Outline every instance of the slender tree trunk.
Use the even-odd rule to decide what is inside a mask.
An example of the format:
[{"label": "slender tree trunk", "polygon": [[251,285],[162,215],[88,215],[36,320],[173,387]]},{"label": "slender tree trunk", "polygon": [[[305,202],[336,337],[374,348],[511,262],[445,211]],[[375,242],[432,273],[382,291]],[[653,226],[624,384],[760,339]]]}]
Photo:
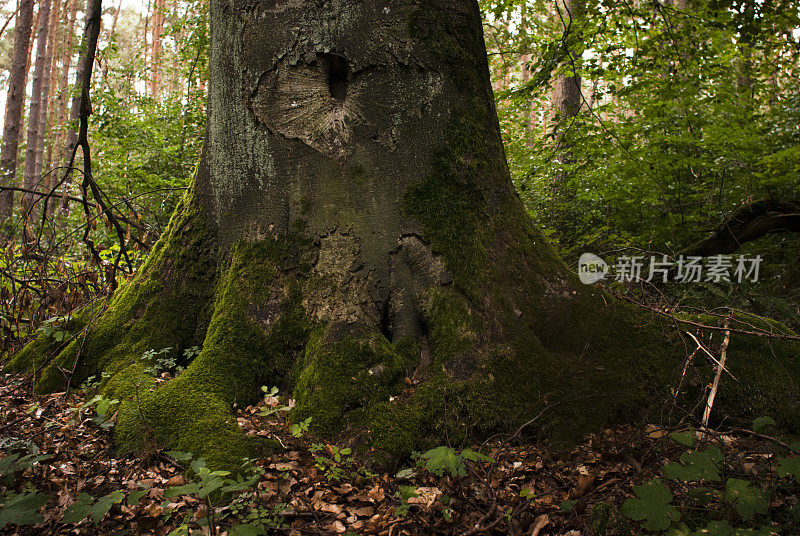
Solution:
[{"label": "slender tree trunk", "polygon": [[[42,0],[40,7],[39,27],[37,33],[37,49],[32,86],[26,142],[26,157],[23,180],[24,187],[29,190],[38,189],[40,177],[36,172],[36,157],[40,134],[39,123],[41,109],[45,97],[42,92],[44,83],[49,24],[50,0]],[[22,208],[27,213],[33,207],[34,197],[30,192],[22,195]]]},{"label": "slender tree trunk", "polygon": [[[552,93],[551,102],[559,125],[565,125],[569,119],[577,115],[580,110],[582,101],[581,90],[581,78],[574,70],[579,62],[581,51],[575,47],[574,36],[578,30],[578,26],[581,22],[584,8],[584,0],[559,0],[560,9],[557,5],[556,22],[562,29],[564,41],[567,47],[565,59],[562,66],[566,71],[557,77]],[[568,149],[563,139],[565,132],[565,128],[556,127],[553,132],[556,143],[563,147],[564,160],[569,160]]]},{"label": "slender tree trunk", "polygon": [[[102,386],[104,396],[121,400],[114,434],[121,449],[146,449],[164,445],[203,456],[211,466],[241,467],[241,459],[277,445],[240,432],[233,412],[262,398],[261,385],[279,385],[296,400],[291,419],[309,422],[315,433],[350,443],[383,461],[450,441],[466,444],[496,432],[515,433],[533,422],[546,437],[568,439],[620,420],[636,420],[659,413],[657,401],[668,399],[685,357],[683,344],[670,324],[579,282],[534,228],[511,184],[493,99],[478,0],[363,2],[212,1],[209,98],[206,140],[194,183],[174,213],[169,226],[134,279],[115,293],[104,315],[100,304],[77,314],[66,330],[83,336],[64,345],[44,335],[16,354],[11,369],[40,367],[37,390],[55,389],[105,370],[111,376]],[[768,352],[741,336],[729,346],[729,368],[740,382],[726,382],[718,399],[729,411],[750,417],[768,408],[776,420],[800,426],[798,344],[774,345]],[[173,348],[185,371],[159,385],[141,356],[149,349]],[[197,357],[180,357],[191,346],[203,347]]]},{"label": "slender tree trunk", "polygon": [[148,47],[149,37],[149,27],[151,19],[151,11],[153,7],[153,0],[148,0],[147,7],[144,13],[144,25],[142,35],[143,57],[143,64],[146,72],[148,67],[153,67],[148,63],[149,45]]},{"label": "slender tree trunk", "polygon": [[[64,46],[62,53],[62,69],[61,73],[58,112],[58,127],[56,139],[54,145],[57,156],[63,159],[66,150],[68,131],[72,130],[72,125],[67,123],[67,105],[69,101],[69,73],[72,62],[74,42],[74,32],[78,9],[79,0],[68,0],[68,6],[69,16],[67,24]],[[62,186],[62,193],[66,195],[62,197],[61,207],[64,212],[68,211],[69,202],[65,199],[69,189],[70,180],[66,180]],[[55,210],[55,202],[52,206],[48,203],[48,210]],[[63,178],[64,172],[58,172],[58,176]]]},{"label": "slender tree trunk", "polygon": [[[78,139],[78,121],[80,117],[82,98],[82,93],[87,89],[82,87],[82,81],[87,79],[87,69],[90,73],[93,66],[86,49],[91,24],[95,16],[95,0],[87,0],[86,9],[84,18],[85,22],[84,34],[80,53],[76,67],[75,82],[63,152],[64,166],[69,165],[71,156],[75,150]],[[72,174],[71,170],[65,170],[58,180],[64,180],[63,187],[66,191],[71,180]],[[68,214],[69,206],[66,197],[62,197],[62,215]]]},{"label": "slender tree trunk", "polygon": [[[14,46],[12,63],[9,78],[9,88],[7,93],[2,146],[0,150],[0,173],[3,186],[16,186],[16,178],[18,147],[20,140],[20,130],[24,107],[26,94],[25,84],[29,45],[32,30],[33,14],[33,0],[19,0],[18,14],[14,37]],[[3,190],[0,194],[0,222],[5,221],[11,214],[13,207],[13,192]]]},{"label": "slender tree trunk", "polygon": [[152,18],[152,38],[151,61],[150,86],[150,95],[157,99],[161,85],[162,73],[162,57],[163,41],[162,37],[166,5],[165,0],[155,0]]},{"label": "slender tree trunk", "polygon": [[[40,108],[38,134],[36,149],[35,176],[40,177],[50,169],[45,169],[45,147],[48,143],[50,132],[48,119],[53,102],[52,95],[55,86],[54,82],[56,70],[53,65],[57,56],[56,49],[59,30],[60,2],[56,0],[54,5],[51,5],[51,11],[49,19],[48,37],[46,49],[42,86],[42,103]],[[53,177],[49,173],[46,178],[42,179],[42,189],[47,190],[51,185]]]},{"label": "slender tree trunk", "polygon": [[[28,80],[32,59],[33,46],[36,42],[35,36],[35,32],[39,27],[40,13],[40,9],[37,9],[32,27],[33,31],[31,38],[29,41],[28,49],[26,59],[24,86],[27,92]],[[25,114],[23,113],[20,119],[20,132],[27,135],[25,127]]]},{"label": "slender tree trunk", "polygon": [[[112,24],[109,33],[109,41],[112,42],[114,41],[116,34],[116,29],[122,4],[122,0],[119,0],[117,7],[116,7],[112,21]],[[109,62],[107,57],[102,66],[102,79],[104,83],[106,82],[109,69]]]}]

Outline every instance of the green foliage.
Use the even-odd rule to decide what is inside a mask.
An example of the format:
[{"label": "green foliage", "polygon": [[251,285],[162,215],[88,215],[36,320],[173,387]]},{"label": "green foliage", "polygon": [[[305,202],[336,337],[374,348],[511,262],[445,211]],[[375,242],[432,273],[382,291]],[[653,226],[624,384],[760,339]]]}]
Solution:
[{"label": "green foliage", "polygon": [[52,457],[51,455],[46,455],[40,454],[38,446],[32,442],[18,439],[4,438],[0,440],[0,448],[4,449],[6,456],[0,460],[0,478],[2,478],[7,486],[12,486],[16,476],[23,473],[34,466]]},{"label": "green foliage", "polygon": [[3,528],[10,524],[21,525],[32,525],[43,520],[43,516],[38,511],[41,507],[49,501],[50,497],[35,491],[34,492],[22,493],[6,492],[0,499],[0,528]]},{"label": "green foliage", "polygon": [[314,443],[309,449],[312,454],[315,454],[315,466],[322,471],[328,481],[337,481],[343,479],[351,473],[356,461],[351,458],[352,451],[349,447],[341,449],[334,445],[327,445],[319,443]]},{"label": "green foliage", "polygon": [[689,448],[693,447],[696,441],[696,436],[694,430],[690,430],[683,432],[677,432],[671,433],[669,437],[678,444]]},{"label": "green foliage", "polygon": [[677,521],[680,515],[676,508],[670,504],[673,499],[672,493],[664,486],[662,482],[656,479],[646,484],[634,487],[635,499],[627,499],[619,511],[624,515],[636,521],[642,521],[642,525],[645,529],[653,531],[665,531],[673,521]]},{"label": "green foliage", "polygon": [[768,503],[762,491],[752,486],[750,481],[733,478],[729,478],[726,483],[725,494],[725,500],[733,504],[744,520],[748,521],[753,518],[755,514],[761,514],[763,515],[768,513]]},{"label": "green foliage", "polygon": [[451,447],[443,446],[439,446],[419,455],[417,464],[438,476],[443,476],[446,472],[455,477],[460,477],[466,475],[466,468],[465,461],[480,462],[493,462],[492,458],[469,449],[465,449],[459,452]]},{"label": "green foliage", "polygon": [[412,486],[400,485],[397,494],[397,497],[400,501],[400,505],[395,510],[395,516],[400,517],[404,517],[407,515],[410,508],[409,499],[417,496],[416,486]]},{"label": "green foliage", "polygon": [[301,421],[290,425],[290,431],[294,437],[301,437],[304,433],[308,431],[313,418],[309,417]]},{"label": "green foliage", "polygon": [[779,459],[776,471],[779,477],[783,478],[788,477],[794,477],[795,481],[800,482],[800,457],[795,457],[789,458],[785,457]]},{"label": "green foliage", "polygon": [[[798,69],[794,40],[786,35],[786,9],[778,6],[755,10],[750,23],[740,24],[748,10],[713,1],[693,2],[685,12],[675,4],[621,3],[604,0],[580,3],[585,12],[567,27],[548,3],[499,0],[481,0],[498,114],[514,183],[534,219],[570,262],[586,251],[608,251],[631,246],[659,252],[675,252],[707,236],[732,210],[757,198],[796,199],[799,194],[797,172],[800,167],[800,80],[790,74]],[[764,255],[761,284],[735,285],[725,297],[680,288],[667,290],[668,297],[689,305],[727,305],[758,310],[799,326],[796,256],[799,248],[794,237],[778,235],[745,245],[744,253]],[[553,108],[550,93],[559,76],[578,76],[581,81],[581,111],[575,116],[560,116]],[[788,282],[782,297],[774,296],[781,279]]]},{"label": "green foliage", "polygon": [[775,420],[770,417],[766,416],[762,416],[757,418],[753,420],[752,427],[753,431],[757,433],[763,433],[767,431],[771,427],[776,426]]},{"label": "green foliage", "polygon": [[698,451],[682,454],[680,459],[682,463],[673,462],[663,467],[662,472],[668,478],[685,481],[721,481],[720,470],[723,457],[721,451],[716,447],[711,446],[704,451]]},{"label": "green foliage", "polygon": [[69,320],[62,317],[54,317],[44,321],[37,330],[47,336],[51,337],[58,342],[62,342],[72,336],[71,332],[64,327]]},{"label": "green foliage", "polygon": [[125,492],[122,490],[117,490],[109,494],[96,499],[87,493],[81,492],[76,501],[67,508],[62,517],[62,521],[66,523],[77,523],[91,516],[93,524],[98,525],[107,514],[113,505],[121,503],[125,497]]},{"label": "green foliage", "polygon": [[93,405],[97,414],[92,420],[100,427],[107,430],[113,426],[113,422],[110,420],[114,413],[118,407],[120,401],[117,398],[111,399],[106,398],[101,395],[95,395],[95,396],[83,404],[81,408],[87,407]]}]

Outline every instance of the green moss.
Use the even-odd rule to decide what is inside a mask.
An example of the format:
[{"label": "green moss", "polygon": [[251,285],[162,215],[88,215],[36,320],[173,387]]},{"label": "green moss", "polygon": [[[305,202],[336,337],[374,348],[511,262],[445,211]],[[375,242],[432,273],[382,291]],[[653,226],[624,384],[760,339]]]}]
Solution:
[{"label": "green moss", "polygon": [[173,449],[192,452],[196,458],[203,457],[211,467],[222,467],[235,471],[241,467],[243,458],[256,456],[274,450],[277,445],[273,442],[244,436],[240,430],[227,402],[212,393],[196,389],[186,383],[175,380],[157,388],[153,379],[137,364],[114,376],[105,393],[110,397],[123,397],[118,415],[115,439],[122,450],[144,452],[167,446]]},{"label": "green moss", "polygon": [[117,437],[123,449],[138,449],[142,437],[150,438],[154,443],[191,451],[197,456],[203,456],[211,464],[236,470],[245,455],[253,456],[268,445],[241,435],[230,407],[250,405],[260,399],[260,385],[281,385],[295,354],[302,348],[307,337],[308,325],[301,303],[301,293],[296,277],[286,275],[279,267],[286,259],[297,255],[296,244],[288,240],[235,244],[223,262],[227,266],[218,284],[214,299],[214,309],[201,352],[182,374],[157,389],[142,389],[131,381],[131,375],[142,373],[128,370],[109,381],[109,391],[113,386],[115,398],[126,397],[119,418]]},{"label": "green moss", "polygon": [[334,339],[335,328],[318,327],[307,346],[304,359],[299,365],[299,372],[294,390],[296,405],[292,415],[295,420],[302,420],[312,416],[312,430],[323,435],[333,435],[345,428],[349,419],[353,422],[359,422],[364,411],[379,401],[383,401],[402,390],[402,382],[413,358],[408,352],[417,346],[410,344],[391,345],[380,333],[349,334],[338,340]]}]

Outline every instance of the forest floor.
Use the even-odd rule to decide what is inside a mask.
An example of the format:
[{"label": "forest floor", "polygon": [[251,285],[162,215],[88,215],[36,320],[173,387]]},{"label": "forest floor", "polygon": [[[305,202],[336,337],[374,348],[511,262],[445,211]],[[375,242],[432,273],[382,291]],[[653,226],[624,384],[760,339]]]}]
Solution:
[{"label": "forest floor", "polygon": [[[91,388],[35,397],[24,377],[0,376],[0,496],[0,533],[27,535],[183,535],[334,534],[390,536],[500,534],[534,536],[663,533],[686,535],[799,534],[800,458],[790,452],[800,445],[751,431],[703,434],[688,428],[665,430],[653,425],[602,430],[570,451],[557,456],[545,441],[529,444],[500,438],[473,448],[493,460],[443,446],[406,463],[405,469],[383,474],[369,473],[348,450],[316,442],[310,435],[287,422],[279,398],[268,393],[260,405],[241,409],[236,417],[245,433],[278,439],[286,449],[249,464],[250,480],[237,484],[227,475],[210,473],[197,462],[188,474],[179,461],[187,456],[155,450],[144,455],[118,454],[112,445],[113,407],[93,396]],[[753,425],[760,430],[771,424],[765,419]],[[224,487],[240,489],[220,494]]]}]

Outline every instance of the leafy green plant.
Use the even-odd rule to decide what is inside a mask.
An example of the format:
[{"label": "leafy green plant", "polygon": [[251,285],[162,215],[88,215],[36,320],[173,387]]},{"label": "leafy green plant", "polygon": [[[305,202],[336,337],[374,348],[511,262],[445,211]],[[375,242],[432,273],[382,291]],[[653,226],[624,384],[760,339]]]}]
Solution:
[{"label": "leafy green plant", "polygon": [[355,465],[355,461],[350,456],[352,452],[350,448],[340,448],[334,445],[315,443],[309,449],[312,454],[315,454],[315,466],[322,471],[328,481],[338,481],[348,476]]},{"label": "leafy green plant", "polygon": [[[224,507],[227,500],[229,513],[235,510],[238,515],[246,511],[254,514],[248,519],[255,522],[242,524],[233,534],[263,534],[268,527],[277,527],[279,521],[272,511],[268,512],[261,510],[254,500],[256,496],[248,490],[257,482],[263,470],[254,466],[251,460],[245,460],[242,473],[232,479],[230,472],[218,470],[213,471],[208,468],[204,459],[200,458],[189,463],[195,480],[184,485],[168,487],[165,491],[165,497],[170,498],[185,495],[194,495],[205,502],[207,514],[205,524],[214,534],[216,530],[215,526],[217,519],[217,506]],[[193,457],[190,453],[171,451],[166,454],[180,461],[189,461]]]},{"label": "leafy green plant", "polygon": [[5,527],[10,524],[19,525],[32,525],[41,521],[45,518],[37,511],[49,501],[50,497],[37,491],[19,493],[7,492],[0,497],[0,529]]},{"label": "leafy green plant", "polygon": [[459,452],[451,447],[443,446],[439,446],[418,455],[417,464],[438,476],[443,476],[446,472],[455,477],[460,477],[466,475],[466,468],[465,461],[480,462],[493,462],[492,458],[469,449],[465,449]]},{"label": "leafy green plant", "polygon": [[752,486],[749,481],[735,478],[731,478],[727,480],[725,490],[725,500],[734,505],[743,520],[748,521],[752,519],[756,513],[764,515],[768,513],[768,503],[762,491]]},{"label": "leafy green plant", "polygon": [[278,395],[279,390],[278,387],[273,387],[269,388],[263,385],[261,389],[264,394],[265,406],[259,412],[259,416],[268,417],[282,413],[286,413],[292,409],[292,404],[285,405],[281,404]]},{"label": "leafy green plant", "polygon": [[313,417],[308,417],[308,418],[298,423],[290,424],[290,431],[294,437],[300,437],[309,430],[309,427]]},{"label": "leafy green plant", "polygon": [[416,486],[409,486],[401,485],[396,495],[400,501],[400,505],[395,510],[395,516],[400,517],[404,517],[407,515],[410,508],[409,499],[417,496]]},{"label": "leafy green plant", "polygon": [[687,452],[681,455],[680,459],[682,463],[673,462],[663,467],[662,472],[667,478],[685,481],[721,481],[720,470],[723,457],[721,451],[716,447],[713,446],[704,451]]},{"label": "leafy green plant", "polygon": [[7,486],[11,486],[14,482],[16,475],[20,474],[31,468],[35,465],[52,457],[51,455],[40,454],[39,447],[33,442],[17,439],[4,438],[0,440],[0,448],[4,449],[7,454],[5,458],[0,459],[0,478],[4,479]]},{"label": "leafy green plant", "polygon": [[92,420],[97,425],[106,430],[112,427],[114,423],[110,420],[117,408],[120,402],[118,399],[109,399],[98,394],[79,407],[83,408],[93,406],[97,414]]},{"label": "leafy green plant", "polygon": [[65,328],[65,327],[69,320],[68,318],[59,316],[57,317],[53,317],[46,320],[41,324],[37,330],[42,333],[53,338],[56,342],[62,342],[72,337],[72,333]]},{"label": "leafy green plant", "polygon": [[62,516],[62,521],[66,523],[77,523],[89,517],[95,525],[100,523],[114,505],[122,502],[125,497],[125,492],[122,490],[117,490],[109,494],[96,499],[90,494],[83,492],[80,493],[76,501],[67,508]]},{"label": "leafy green plant", "polygon": [[633,487],[636,498],[628,499],[621,507],[620,512],[631,519],[642,522],[644,528],[651,531],[662,531],[667,530],[673,521],[677,521],[680,517],[678,510],[670,504],[673,499],[673,495],[660,480],[655,479],[645,484]]}]

